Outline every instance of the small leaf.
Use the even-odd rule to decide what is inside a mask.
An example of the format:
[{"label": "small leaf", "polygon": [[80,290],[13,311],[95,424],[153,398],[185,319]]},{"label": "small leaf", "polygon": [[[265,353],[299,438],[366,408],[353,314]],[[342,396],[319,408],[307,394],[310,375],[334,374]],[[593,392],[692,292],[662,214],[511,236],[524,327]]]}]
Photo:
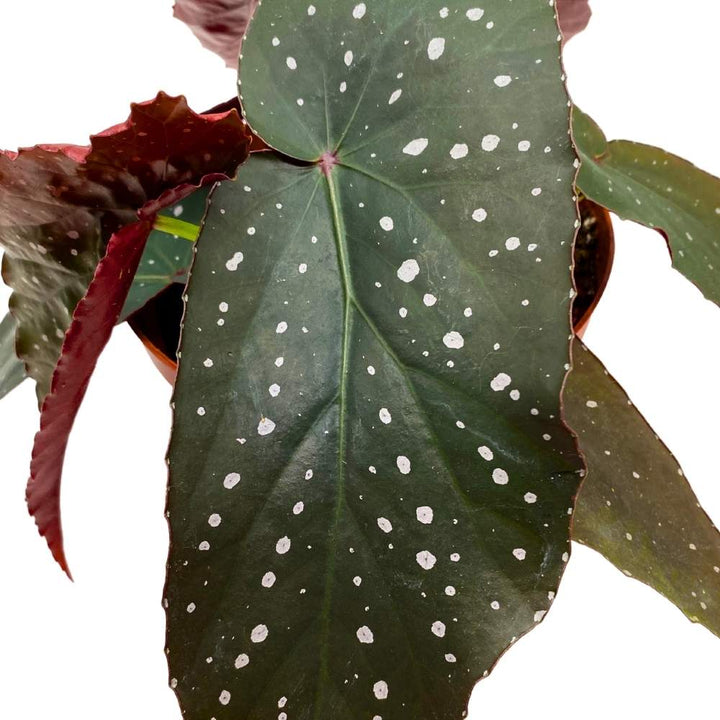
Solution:
[{"label": "small leaf", "polygon": [[578,188],[590,199],[614,212],[624,219],[632,220],[657,230],[666,237],[671,253],[674,267],[696,285],[714,303],[720,302],[720,180],[678,157],[655,147],[626,141],[607,141],[603,133],[590,117],[575,108],[573,115],[573,135],[582,163],[577,182]]},{"label": "small leaf", "polygon": [[212,195],[188,286],[169,460],[171,472],[168,502],[171,536],[167,591],[169,663],[187,720],[278,717],[436,720],[462,717],[471,688],[510,644],[544,618],[567,560],[570,516],[580,465],[573,439],[560,419],[559,397],[568,361],[570,271],[576,208],[573,198],[574,164],[553,7],[537,0],[486,0],[481,8],[444,9],[432,0],[386,0],[382,3],[277,0],[260,4],[242,49],[242,102],[253,130],[278,151],[253,154],[234,182],[222,183]]},{"label": "small leaf", "polygon": [[260,0],[176,0],[173,11],[176,18],[186,23],[204,46],[219,55],[225,62],[228,67],[236,67],[241,42],[253,13]]},{"label": "small leaf", "polygon": [[564,395],[566,420],[576,432],[587,463],[588,475],[581,488],[574,518],[572,538],[600,552],[626,574],[648,584],[675,604],[694,622],[701,623],[720,636],[720,534],[700,506],[678,463],[599,361],[581,342],[575,340],[573,369],[568,379]]},{"label": "small leaf", "polygon": [[3,278],[15,290],[9,304],[18,323],[17,350],[30,376],[36,379],[39,402],[45,397],[73,310],[84,293],[111,234],[136,219],[141,207],[146,217],[188,195],[196,186],[231,176],[248,153],[249,135],[236,112],[200,115],[191,111],[183,97],[173,98],[161,92],[152,102],[133,104],[129,120],[91,138],[91,147],[61,146],[38,146],[13,153],[0,153],[0,243],[6,250],[3,260]]},{"label": "small leaf", "polygon": [[13,316],[8,313],[0,323],[0,400],[4,397],[22,382],[26,377],[24,366],[17,357],[15,350],[15,329],[16,325]]},{"label": "small leaf", "polygon": [[559,24],[564,42],[568,41],[577,34],[586,28],[592,16],[592,12],[589,4],[589,0],[556,0],[556,8]]},{"label": "small leaf", "polygon": [[70,571],[65,557],[60,514],[60,491],[62,467],[68,438],[78,410],[100,353],[109,339],[124,303],[152,225],[150,221],[139,221],[126,226],[111,238],[105,255],[98,265],[87,292],[76,308],[72,322],[65,337],[60,358],[53,374],[51,388],[42,405],[40,429],[35,438],[31,467],[31,475],[27,488],[27,501],[30,512],[35,518],[40,534],[44,536],[55,559],[70,577]]}]

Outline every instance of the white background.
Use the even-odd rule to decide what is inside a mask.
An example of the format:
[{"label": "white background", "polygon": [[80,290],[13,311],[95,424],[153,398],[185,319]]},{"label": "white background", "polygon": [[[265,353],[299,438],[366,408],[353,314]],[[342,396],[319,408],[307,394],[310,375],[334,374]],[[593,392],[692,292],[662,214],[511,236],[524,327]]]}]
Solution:
[{"label": "white background", "polygon": [[[161,600],[167,537],[163,516],[170,391],[126,326],[118,328],[101,359],[73,432],[65,465],[63,507],[67,552],[77,581],[71,585],[54,564],[26,512],[23,499],[32,439],[37,426],[33,389],[28,382],[0,404],[0,716],[17,720],[121,720],[179,720],[181,714],[167,685]],[[719,715],[720,641],[649,589],[625,577],[593,551],[576,547],[554,608],[545,621],[501,660],[492,675],[478,686],[471,702],[471,717],[499,719],[523,717],[554,720],[650,717],[657,719]],[[40,0],[1,4],[0,146],[8,149],[40,142],[85,142],[89,134],[126,119],[129,101],[150,99],[159,90],[186,94],[194,110],[206,109],[234,94],[235,74],[199,45],[187,28],[171,17],[171,0]],[[586,338],[676,454],[710,515],[720,522],[720,488],[717,457],[720,397],[720,312],[671,269],[660,235],[617,221],[618,251],[611,283]],[[569,44],[565,58],[572,96],[612,136],[661,145],[720,175],[718,91],[720,5],[708,0],[595,0],[595,17],[588,30]]]}]

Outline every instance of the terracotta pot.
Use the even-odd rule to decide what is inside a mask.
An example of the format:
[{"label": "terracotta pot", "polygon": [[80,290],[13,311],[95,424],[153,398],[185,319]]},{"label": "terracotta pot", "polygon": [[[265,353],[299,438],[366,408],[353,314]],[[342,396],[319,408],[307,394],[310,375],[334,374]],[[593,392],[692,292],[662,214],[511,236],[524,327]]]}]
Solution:
[{"label": "terracotta pot", "polygon": [[[582,337],[607,284],[614,256],[614,236],[610,216],[606,209],[581,196],[579,201],[581,224],[575,245],[573,275],[577,291],[573,306],[573,325],[576,335]],[[169,383],[174,384],[177,369],[176,352],[179,343],[180,327],[184,308],[182,298],[184,286],[175,282],[150,301],[140,310],[129,318],[129,324],[144,344],[154,363]]]},{"label": "terracotta pot", "polygon": [[182,284],[174,283],[152,299],[142,308],[131,316],[128,321],[132,329],[144,344],[153,362],[168,382],[174,384],[177,368],[176,352],[179,342],[181,321],[184,308],[182,297],[185,288]]}]

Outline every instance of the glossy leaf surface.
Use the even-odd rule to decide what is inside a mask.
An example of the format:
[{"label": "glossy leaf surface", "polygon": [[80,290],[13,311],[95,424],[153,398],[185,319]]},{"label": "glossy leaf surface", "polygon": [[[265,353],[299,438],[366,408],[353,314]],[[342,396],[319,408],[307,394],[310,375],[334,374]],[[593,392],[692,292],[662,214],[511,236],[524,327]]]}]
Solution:
[{"label": "glossy leaf surface", "polygon": [[622,140],[608,142],[600,129],[590,117],[575,108],[573,116],[573,135],[582,163],[577,182],[578,187],[586,196],[626,219],[637,222],[659,231],[666,237],[671,253],[674,267],[689,279],[712,301],[720,304],[720,283],[717,278],[720,265],[720,180],[686,161],[659,148]]},{"label": "glossy leaf surface", "polygon": [[[186,283],[187,274],[192,258],[193,242],[186,238],[171,234],[154,228],[149,236],[136,274],[120,318],[124,319],[140,308],[149,300],[173,282]],[[195,226],[199,226],[203,218],[207,198],[210,188],[201,188],[190,195],[181,202],[161,211],[160,216],[181,220]]]},{"label": "glossy leaf surface", "polygon": [[11,315],[7,314],[0,323],[0,400],[22,382],[26,378],[24,366],[17,357],[15,350],[15,322]]},{"label": "glossy leaf surface", "polygon": [[678,463],[597,358],[577,340],[573,355],[574,362],[564,395],[566,420],[576,432],[587,463],[588,475],[582,486],[574,517],[573,538],[599,551],[626,574],[651,586],[675,604],[692,620],[703,624],[720,636],[720,534],[700,506]]},{"label": "glossy leaf surface", "polygon": [[111,238],[107,251],[97,268],[86,294],[78,304],[64,341],[61,355],[53,375],[51,389],[42,405],[40,429],[35,438],[31,466],[31,475],[26,492],[29,511],[35,518],[40,534],[44,536],[54,557],[66,573],[70,574],[64,551],[60,510],[60,493],[62,469],[66,446],[74,420],[100,353],[109,339],[123,306],[152,224],[148,221],[139,221],[125,227]]},{"label": "glossy leaf surface", "polygon": [[250,137],[236,112],[200,115],[190,111],[184,98],[159,94],[152,102],[133,104],[129,120],[92,137],[90,148],[71,146],[38,146],[13,153],[0,153],[0,245],[4,248],[3,279],[15,290],[9,304],[18,322],[17,352],[36,382],[39,401],[45,397],[74,308],[84,294],[110,235],[136,219],[140,210],[147,217],[187,196],[196,186],[231,176],[247,154]]},{"label": "glossy leaf surface", "polygon": [[168,505],[172,539],[167,592],[170,673],[187,719],[277,717],[332,719],[459,718],[473,685],[512,642],[542,619],[552,600],[569,551],[569,508],[577,488],[579,463],[573,440],[560,421],[559,397],[568,359],[571,244],[577,215],[573,198],[574,165],[553,8],[543,0],[485,2],[484,7],[440,12],[436,3],[393,0],[378,4],[318,0],[313,6],[281,1],[260,5],[242,48],[242,99],[252,128],[272,146],[309,164],[287,162],[272,152],[253,155],[234,183],[223,183],[213,195],[190,278],[176,391]]}]

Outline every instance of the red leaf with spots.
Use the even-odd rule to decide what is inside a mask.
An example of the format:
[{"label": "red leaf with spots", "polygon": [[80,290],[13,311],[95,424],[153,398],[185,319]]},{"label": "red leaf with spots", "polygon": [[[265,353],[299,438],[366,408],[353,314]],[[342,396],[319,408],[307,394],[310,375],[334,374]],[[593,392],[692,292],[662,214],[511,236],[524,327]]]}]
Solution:
[{"label": "red leaf with spots", "polygon": [[204,46],[219,55],[229,67],[237,67],[240,45],[248,24],[259,0],[176,0],[174,7],[174,16],[186,23]]},{"label": "red leaf with spots", "polygon": [[574,36],[586,28],[590,20],[592,13],[588,0],[557,0],[557,9],[558,19],[564,42],[566,42]]},{"label": "red leaf with spots", "polygon": [[152,227],[152,220],[143,220],[128,225],[112,236],[105,255],[99,263],[85,296],[78,304],[63,344],[61,355],[52,378],[51,390],[42,406],[40,429],[35,438],[31,466],[31,474],[26,495],[29,508],[55,559],[70,577],[70,571],[64,554],[60,507],[61,472],[68,438],[78,410],[100,353],[107,343],[121,311],[143,251],[146,239]]}]

